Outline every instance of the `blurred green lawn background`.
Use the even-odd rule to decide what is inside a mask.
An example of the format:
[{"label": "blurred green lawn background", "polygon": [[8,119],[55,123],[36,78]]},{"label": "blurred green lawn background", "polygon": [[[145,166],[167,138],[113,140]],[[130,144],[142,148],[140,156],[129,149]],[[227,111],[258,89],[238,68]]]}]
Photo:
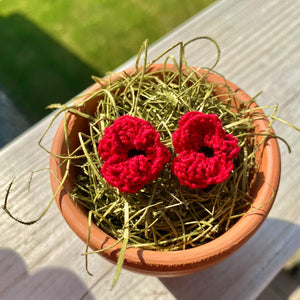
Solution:
[{"label": "blurred green lawn background", "polygon": [[137,52],[142,42],[147,38],[152,43],[172,29],[180,24],[213,2],[215,0],[154,0],[150,1],[134,0],[83,0],[0,0],[0,85],[23,113],[34,123],[48,113],[44,108],[52,102],[65,102],[92,83],[91,75],[103,76],[107,72],[114,69],[131,57]]}]

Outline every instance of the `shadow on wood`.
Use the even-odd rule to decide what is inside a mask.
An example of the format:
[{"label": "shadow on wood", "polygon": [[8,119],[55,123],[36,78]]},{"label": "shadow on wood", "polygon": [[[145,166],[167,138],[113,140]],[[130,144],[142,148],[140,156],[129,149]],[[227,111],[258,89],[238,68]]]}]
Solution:
[{"label": "shadow on wood", "polygon": [[95,298],[88,293],[88,289],[78,276],[66,269],[56,267],[48,268],[41,268],[38,272],[31,274],[28,273],[25,263],[17,253],[9,249],[2,249],[0,251],[0,261],[5,262],[1,264],[0,274],[2,274],[0,278],[0,294],[2,300],[17,299],[27,299],[28,296],[31,299],[41,299],[45,300],[60,299],[79,299],[92,300]]}]

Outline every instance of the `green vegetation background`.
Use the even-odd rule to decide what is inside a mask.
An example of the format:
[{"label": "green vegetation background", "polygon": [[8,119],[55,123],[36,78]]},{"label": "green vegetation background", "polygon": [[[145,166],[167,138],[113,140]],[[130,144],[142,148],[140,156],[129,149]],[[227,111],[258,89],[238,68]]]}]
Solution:
[{"label": "green vegetation background", "polygon": [[44,108],[49,104],[55,102],[65,102],[92,83],[91,75],[103,76],[107,72],[114,69],[131,57],[137,52],[142,42],[147,38],[152,43],[214,1],[215,0],[192,0],[188,1],[176,0],[154,0],[150,1],[132,0],[83,0],[0,0],[0,85],[33,124],[48,113]]}]

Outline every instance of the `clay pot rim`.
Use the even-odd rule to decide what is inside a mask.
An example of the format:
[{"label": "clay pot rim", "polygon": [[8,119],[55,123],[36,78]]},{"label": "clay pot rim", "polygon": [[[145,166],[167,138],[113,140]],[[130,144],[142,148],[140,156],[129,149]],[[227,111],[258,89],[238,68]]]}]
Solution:
[{"label": "clay pot rim", "polygon": [[[264,163],[267,167],[264,173],[265,180],[268,184],[263,184],[261,188],[257,191],[257,197],[254,201],[254,205],[259,208],[257,211],[242,216],[237,223],[230,228],[227,232],[214,240],[200,246],[184,250],[172,251],[166,251],[144,250],[137,248],[128,248],[125,253],[124,266],[130,269],[137,270],[144,273],[150,273],[154,272],[157,275],[164,275],[185,274],[206,268],[222,260],[236,250],[242,245],[256,232],[267,216],[274,202],[280,179],[280,154],[276,138],[268,139],[263,152],[263,159]],[[78,205],[74,205],[72,200],[62,189],[56,197],[56,202],[64,218],[74,232],[86,243],[88,229],[87,224],[87,212],[85,217],[83,212]],[[105,233],[93,223],[91,231],[90,247],[95,250],[104,247],[111,246],[116,240]],[[62,120],[54,138],[51,151],[58,154],[56,144],[64,143],[63,124]],[[121,245],[121,242],[118,245],[102,253],[101,254],[109,260],[116,262]],[[249,101],[250,97],[235,85],[227,80],[226,83],[234,91],[238,92],[237,97],[243,101]],[[60,178],[57,158],[50,156],[50,169]],[[206,76],[208,81],[224,84],[225,80],[217,74],[210,73]],[[59,184],[50,171],[51,184],[54,193],[57,189]],[[266,121],[256,122],[260,130],[264,130],[267,125]],[[163,69],[164,64],[155,64],[150,69],[151,71]],[[90,87],[87,91],[94,92],[101,87],[96,83]],[[126,69],[126,73],[130,74],[134,72],[135,68]],[[201,74],[207,73],[207,70],[196,70]],[[166,69],[170,69],[174,65],[165,65]],[[118,74],[112,77],[113,79],[118,78]],[[81,227],[76,226],[81,221]]]}]

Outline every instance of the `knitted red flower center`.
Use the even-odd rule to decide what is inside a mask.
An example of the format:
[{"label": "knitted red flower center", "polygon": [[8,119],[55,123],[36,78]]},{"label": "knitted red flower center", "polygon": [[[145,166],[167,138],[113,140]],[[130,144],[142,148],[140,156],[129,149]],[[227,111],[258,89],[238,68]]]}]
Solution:
[{"label": "knitted red flower center", "polygon": [[170,154],[165,146],[161,143],[159,134],[150,123],[142,119],[126,115],[119,118],[109,127],[105,128],[104,132],[104,136],[99,142],[98,151],[104,163],[101,169],[101,173],[109,184],[117,188],[121,191],[127,193],[134,193],[143,188],[143,186],[156,178],[161,170],[170,159]]},{"label": "knitted red flower center", "polygon": [[195,111],[189,112],[183,115],[179,122],[179,129],[174,132],[172,138],[175,151],[178,155],[173,161],[171,167],[171,171],[178,177],[181,184],[193,188],[204,188],[212,184],[217,184],[222,182],[228,178],[233,167],[233,160],[237,157],[239,152],[238,141],[232,134],[226,134],[222,127],[221,120],[214,114],[206,114]]}]

